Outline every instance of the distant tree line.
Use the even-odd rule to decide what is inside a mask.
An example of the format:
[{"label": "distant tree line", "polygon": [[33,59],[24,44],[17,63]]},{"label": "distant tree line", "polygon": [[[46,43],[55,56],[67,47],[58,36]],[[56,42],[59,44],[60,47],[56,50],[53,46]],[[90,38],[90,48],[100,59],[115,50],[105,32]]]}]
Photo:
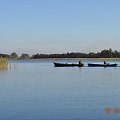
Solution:
[{"label": "distant tree line", "polygon": [[25,53],[24,53],[20,56],[16,53],[14,52],[9,55],[7,54],[0,54],[0,58],[4,58],[13,59],[30,59],[30,55]]},{"label": "distant tree line", "polygon": [[116,50],[114,51],[110,48],[111,49],[106,49],[101,51],[101,52],[94,53],[94,52],[87,53],[75,52],[58,54],[57,53],[55,54],[38,54],[38,53],[31,56],[29,54],[25,53],[24,53],[20,56],[18,56],[18,54],[14,52],[9,55],[7,54],[0,54],[0,57],[4,58],[17,59],[34,59],[49,58],[120,58],[120,52]]},{"label": "distant tree line", "polygon": [[120,51],[119,53],[116,49],[114,52],[111,48],[109,49],[101,50],[103,51],[95,53],[93,52],[88,53],[74,52],[69,53],[68,51],[68,53],[56,54],[36,54],[31,57],[33,59],[48,58],[119,58],[120,56]]},{"label": "distant tree line", "polygon": [[0,53],[0,58],[9,58],[10,56],[11,55],[5,54]]}]

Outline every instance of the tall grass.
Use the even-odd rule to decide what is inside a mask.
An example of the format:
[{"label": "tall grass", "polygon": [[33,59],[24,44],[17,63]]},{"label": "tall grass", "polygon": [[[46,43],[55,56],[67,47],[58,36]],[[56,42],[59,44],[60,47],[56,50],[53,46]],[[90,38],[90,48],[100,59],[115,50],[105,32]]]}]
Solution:
[{"label": "tall grass", "polygon": [[8,68],[8,59],[4,58],[0,58],[0,69],[4,69]]}]

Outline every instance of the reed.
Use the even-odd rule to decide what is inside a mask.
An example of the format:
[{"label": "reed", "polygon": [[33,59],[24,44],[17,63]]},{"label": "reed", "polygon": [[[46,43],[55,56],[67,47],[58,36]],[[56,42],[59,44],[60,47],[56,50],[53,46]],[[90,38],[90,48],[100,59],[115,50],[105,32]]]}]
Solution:
[{"label": "reed", "polygon": [[4,58],[0,58],[0,69],[4,69],[8,68],[8,59]]}]

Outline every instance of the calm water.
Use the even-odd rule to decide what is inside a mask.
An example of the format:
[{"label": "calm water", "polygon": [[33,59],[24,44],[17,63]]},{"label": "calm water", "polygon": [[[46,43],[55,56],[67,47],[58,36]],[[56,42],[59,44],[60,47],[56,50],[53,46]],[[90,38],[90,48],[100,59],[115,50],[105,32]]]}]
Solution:
[{"label": "calm water", "polygon": [[[59,68],[55,68],[52,60],[31,60],[27,61],[12,61],[9,69],[0,70],[0,120],[116,120],[120,119],[120,113],[104,113],[105,108],[112,108],[110,109],[119,108],[120,110],[120,67],[103,68],[95,67],[87,67],[87,63],[92,62],[101,62],[99,61],[84,61],[86,67],[78,68],[80,67]],[[56,62],[79,62],[77,61],[66,60],[66,61],[59,60]],[[108,61],[113,63],[115,62],[119,64],[120,61]]]}]

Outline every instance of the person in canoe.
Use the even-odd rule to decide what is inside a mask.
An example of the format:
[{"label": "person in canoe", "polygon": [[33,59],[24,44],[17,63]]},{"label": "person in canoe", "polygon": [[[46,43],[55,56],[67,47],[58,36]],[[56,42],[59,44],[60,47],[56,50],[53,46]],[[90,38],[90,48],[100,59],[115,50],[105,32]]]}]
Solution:
[{"label": "person in canoe", "polygon": [[105,62],[107,61],[103,61],[105,65],[109,65],[110,64]]},{"label": "person in canoe", "polygon": [[79,64],[82,64],[81,60],[79,60]]},{"label": "person in canoe", "polygon": [[105,65],[106,63],[107,65],[106,61],[103,61]]}]

